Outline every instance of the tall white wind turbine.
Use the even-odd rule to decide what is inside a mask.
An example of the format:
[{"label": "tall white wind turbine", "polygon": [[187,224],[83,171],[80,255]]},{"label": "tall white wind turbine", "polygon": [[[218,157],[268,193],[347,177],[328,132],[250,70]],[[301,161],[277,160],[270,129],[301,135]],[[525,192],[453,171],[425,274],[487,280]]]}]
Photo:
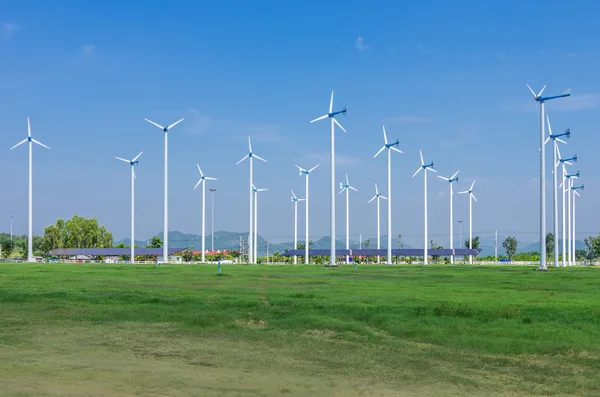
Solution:
[{"label": "tall white wind turbine", "polygon": [[[299,201],[303,201],[306,199],[301,199],[297,198],[297,197],[293,191],[291,191],[292,194],[291,201],[294,205],[294,250],[297,250],[297,235],[298,229],[297,225],[298,217],[298,203]],[[294,255],[294,264],[297,264],[297,255]],[[308,217],[307,219],[307,232],[308,230]],[[306,260],[306,263],[308,263],[308,260]],[[308,231],[307,233],[307,238],[308,236]]]},{"label": "tall white wind turbine", "polygon": [[572,162],[577,162],[577,154],[569,158],[562,158],[559,147],[556,145],[556,149],[558,160],[555,165],[562,164],[562,180],[559,186],[562,190],[562,257],[561,262],[563,267],[567,265],[566,256],[567,256],[566,239],[566,189],[564,188],[566,185],[566,175],[567,177],[566,165],[572,165]]},{"label": "tall white wind turbine", "polygon": [[[391,185],[391,152],[392,150],[402,154],[403,152],[395,147],[399,145],[399,141],[398,139],[394,142],[388,142],[385,126],[383,126],[384,145],[381,148],[374,156],[374,158],[378,156],[383,150],[387,149],[387,155],[388,159],[387,162],[388,166],[387,175],[387,188],[388,192],[387,215],[387,240],[388,238],[387,247],[387,264],[392,264],[392,209],[392,203],[391,196],[392,198]],[[379,200],[378,202],[378,209],[379,207]],[[379,262],[379,256],[378,259]]]},{"label": "tall white wind turbine", "polygon": [[331,147],[331,151],[330,155],[331,159],[330,180],[330,237],[331,241],[330,254],[330,266],[336,266],[336,253],[335,216],[335,143],[334,124],[347,133],[347,132],[337,120],[335,116],[340,114],[345,115],[347,111],[346,107],[339,111],[333,111],[333,92],[332,90],[330,102],[329,111],[330,112],[309,122],[311,123],[328,118],[330,119],[330,125],[331,131],[330,135]]},{"label": "tall white wind turbine", "polygon": [[253,153],[251,143],[250,137],[248,137],[248,154],[236,163],[236,166],[245,160],[249,159],[250,172],[249,187],[249,226],[248,249],[248,263],[255,263],[255,257],[253,260],[253,256],[255,251],[253,247],[254,242],[253,235],[253,197],[254,193],[253,176],[253,159],[255,158],[264,162],[268,161],[260,157]]},{"label": "tall white wind turbine", "polygon": [[568,211],[567,227],[568,231],[567,238],[567,266],[570,266],[572,261],[572,221],[571,214],[572,210],[571,199],[571,188],[573,185],[573,179],[578,179],[580,175],[579,170],[575,173],[565,175],[565,183],[563,186],[564,191],[567,195],[568,201]]},{"label": "tall white wind turbine", "polygon": [[550,121],[548,116],[546,116],[549,134],[549,135],[545,142],[546,144],[549,140],[553,140],[553,224],[554,246],[554,266],[559,268],[559,239],[558,235],[559,229],[558,212],[558,168],[559,162],[557,161],[558,151],[558,142],[566,144],[566,142],[560,137],[570,138],[570,129],[568,129],[563,133],[554,135],[552,132]]},{"label": "tall white wind turbine", "polygon": [[163,130],[164,134],[164,210],[163,251],[163,261],[167,264],[169,259],[168,254],[168,131],[178,124],[184,120],[184,117],[174,123],[165,127],[145,118],[146,121]]},{"label": "tall white wind turbine", "polygon": [[[349,186],[348,176],[346,172],[346,183],[340,183],[340,192],[337,194],[340,194],[345,191],[346,193],[346,249],[348,250],[350,249],[349,244],[349,191],[352,190],[358,192],[358,189],[350,185]],[[346,255],[346,263],[349,263],[349,257],[350,256]]]},{"label": "tall white wind turbine", "polygon": [[206,240],[205,233],[205,204],[206,200],[205,198],[206,184],[206,180],[217,180],[217,178],[209,177],[205,176],[197,163],[197,167],[200,175],[200,178],[194,188],[195,190],[202,183],[202,228],[201,226],[202,232],[202,240],[201,247],[202,251],[201,258],[201,262],[204,263],[205,261],[205,238]]},{"label": "tall white wind turbine", "polygon": [[573,214],[572,226],[573,232],[573,240],[572,244],[573,246],[572,250],[573,254],[572,259],[572,265],[576,265],[576,226],[575,228],[576,222],[576,218],[575,211],[576,207],[575,204],[576,200],[576,196],[580,196],[580,194],[576,191],[579,190],[584,190],[584,185],[579,185],[581,186],[575,186],[571,187],[571,188],[573,195],[573,203],[572,201],[573,210],[572,208]]},{"label": "tall white wind turbine", "polygon": [[[449,178],[438,175],[438,178],[442,179],[449,182],[450,188],[450,249],[454,249],[453,240],[453,185],[452,187],[453,182],[458,182],[459,178],[458,177],[459,171],[458,171]],[[450,263],[453,264],[454,255],[451,255],[450,259]]]},{"label": "tall white wind turbine", "polygon": [[264,191],[269,190],[265,188],[258,189],[252,184],[253,189],[254,199],[254,242],[253,246],[254,252],[254,263],[257,263],[258,243],[258,226],[257,228],[258,222],[258,193]]},{"label": "tall white wind turbine", "polygon": [[433,161],[429,164],[425,164],[423,158],[421,149],[420,152],[420,157],[421,165],[413,175],[413,179],[421,170],[424,170],[424,256],[423,263],[426,264],[428,263],[428,229],[427,206],[427,171],[438,172],[433,169]]},{"label": "tall white wind turbine", "polygon": [[[472,200],[475,200],[477,203],[477,200],[473,193],[473,189],[475,184],[475,179],[469,189],[470,190],[458,192],[458,194],[469,194],[469,249],[472,249],[472,242],[473,238],[472,233],[473,228],[472,227]],[[472,264],[472,255],[469,255],[469,263]]]},{"label": "tall white wind turbine", "polygon": [[135,261],[134,251],[135,239],[135,199],[134,201],[135,191],[134,187],[135,185],[135,180],[136,178],[134,169],[138,162],[139,157],[142,155],[143,151],[136,156],[131,160],[127,160],[123,158],[115,156],[116,159],[130,164],[131,168],[131,226],[130,261],[133,264]]},{"label": "tall white wind turbine", "polygon": [[317,165],[308,170],[305,169],[296,165],[299,171],[300,175],[305,175],[306,177],[305,184],[306,182],[305,193],[305,198],[306,196],[305,203],[305,264],[309,264],[309,203],[309,174],[317,168],[319,165],[318,163]]},{"label": "tall white wind turbine", "polygon": [[539,270],[547,270],[546,257],[546,246],[545,242],[546,234],[546,203],[545,180],[545,147],[544,143],[546,138],[544,130],[545,122],[545,102],[549,100],[567,97],[570,96],[570,92],[566,92],[560,95],[546,97],[542,97],[542,94],[546,86],[543,87],[537,95],[533,90],[527,83],[527,86],[532,94],[535,101],[539,102],[540,106],[540,119],[539,123],[540,127],[540,265]]},{"label": "tall white wind turbine", "polygon": [[[384,199],[387,200],[387,198],[382,195],[378,190],[378,186],[375,182],[375,195],[370,199],[368,203],[370,203],[374,200],[377,200],[377,248],[379,251],[380,247],[380,199]],[[391,264],[391,249],[388,248],[388,259]],[[380,261],[380,257],[378,254],[377,258],[378,264]],[[390,241],[388,241],[389,245]]]},{"label": "tall white wind turbine", "polygon": [[33,262],[33,247],[32,238],[33,234],[32,229],[32,162],[32,148],[34,143],[48,149],[50,149],[49,147],[36,140],[32,138],[31,133],[30,120],[28,116],[28,134],[27,138],[10,148],[11,150],[25,143],[29,143],[29,179],[28,208],[28,262]]}]

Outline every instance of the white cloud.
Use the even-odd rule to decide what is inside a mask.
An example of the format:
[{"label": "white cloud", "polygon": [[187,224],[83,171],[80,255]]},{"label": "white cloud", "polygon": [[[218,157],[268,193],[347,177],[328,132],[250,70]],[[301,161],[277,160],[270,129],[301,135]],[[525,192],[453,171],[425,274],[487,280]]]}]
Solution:
[{"label": "white cloud", "polygon": [[16,24],[11,22],[5,22],[0,25],[1,27],[1,34],[3,39],[6,40],[10,39],[14,34],[20,27]]},{"label": "white cloud", "polygon": [[359,51],[364,51],[368,49],[369,49],[370,45],[366,44],[362,36],[358,36],[358,37],[355,42],[356,49]]},{"label": "white cloud", "polygon": [[429,123],[433,122],[433,119],[425,117],[415,116],[406,116],[400,115],[402,116],[388,117],[384,120],[391,122],[406,123]]}]

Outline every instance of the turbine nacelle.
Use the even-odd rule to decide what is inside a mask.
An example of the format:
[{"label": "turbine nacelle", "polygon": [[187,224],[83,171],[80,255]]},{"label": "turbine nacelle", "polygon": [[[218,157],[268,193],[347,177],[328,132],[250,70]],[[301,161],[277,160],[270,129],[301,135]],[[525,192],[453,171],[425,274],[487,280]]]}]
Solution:
[{"label": "turbine nacelle", "polygon": [[546,87],[546,85],[542,88],[538,94],[536,94],[533,90],[529,85],[530,84],[526,84],[533,96],[534,100],[538,101],[538,102],[542,103],[549,100],[568,97],[571,95],[570,90],[570,89],[564,91],[562,94],[554,96],[542,97],[542,94]]}]

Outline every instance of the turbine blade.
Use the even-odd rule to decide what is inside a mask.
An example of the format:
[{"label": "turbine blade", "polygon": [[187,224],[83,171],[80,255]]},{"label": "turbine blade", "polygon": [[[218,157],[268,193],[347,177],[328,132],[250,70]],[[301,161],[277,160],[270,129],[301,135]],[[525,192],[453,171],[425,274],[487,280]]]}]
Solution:
[{"label": "turbine blade", "polygon": [[374,196],[367,202],[370,203],[377,198],[377,195]]},{"label": "turbine blade", "polygon": [[28,137],[31,137],[31,133],[30,120],[29,116],[27,117],[28,125]]},{"label": "turbine blade", "polygon": [[252,152],[251,139],[252,138],[248,137],[249,152]]},{"label": "turbine blade", "polygon": [[349,189],[351,189],[357,192],[360,191],[354,187],[350,186],[349,185]]},{"label": "turbine blade", "polygon": [[248,153],[246,156],[245,156],[240,160],[235,164],[237,165],[249,157]]},{"label": "turbine blade", "polygon": [[201,184],[203,179],[201,178],[200,178],[196,185],[194,186],[194,190],[195,189]]},{"label": "turbine blade", "polygon": [[459,173],[459,171],[458,171],[452,175],[450,179],[452,179],[456,178],[456,177]]},{"label": "turbine blade", "polygon": [[372,157],[375,158],[387,147],[385,145]]},{"label": "turbine blade", "polygon": [[29,139],[24,139],[24,140],[20,142],[9,149],[11,150],[23,144],[24,142],[25,144],[28,140]]},{"label": "turbine blade", "polygon": [[381,195],[380,198],[386,200],[387,200],[387,197]]},{"label": "turbine blade", "polygon": [[561,142],[559,143],[567,144],[567,142],[559,138],[556,138],[556,141]]},{"label": "turbine blade", "polygon": [[382,126],[383,128],[384,142],[387,146],[388,142],[385,126]]},{"label": "turbine blade", "polygon": [[559,159],[563,159],[562,158],[559,147],[557,145],[556,151],[557,149],[558,157]]},{"label": "turbine blade", "polygon": [[169,130],[184,120],[184,118],[181,118],[181,119],[172,124],[167,127],[167,130]]},{"label": "turbine blade", "polygon": [[468,191],[461,191],[456,194],[466,194],[470,192]]},{"label": "turbine blade", "polygon": [[132,161],[134,162],[138,160],[139,158],[143,153],[143,151],[141,151]]},{"label": "turbine blade", "polygon": [[377,183],[375,183],[376,196],[377,195],[379,194],[378,187]]},{"label": "turbine blade", "polygon": [[403,151],[400,150],[392,146],[388,149],[390,149],[399,153],[403,154]]},{"label": "turbine blade", "polygon": [[349,182],[348,175],[349,174],[345,173],[346,183],[346,185],[349,185]]},{"label": "turbine blade", "polygon": [[309,173],[313,171],[318,167],[319,167],[320,164],[318,164],[309,170],[308,171]]},{"label": "turbine blade", "polygon": [[568,165],[573,165],[573,163],[567,161],[563,162]]},{"label": "turbine blade", "polygon": [[315,123],[313,122],[319,121],[328,117],[328,114],[327,114],[325,115],[324,115],[310,121],[310,123]]},{"label": "turbine blade", "polygon": [[425,169],[436,173],[438,172],[434,169],[430,167],[428,167]]},{"label": "turbine blade", "polygon": [[419,150],[420,155],[421,165],[424,165],[424,161],[423,159],[422,152],[423,151]]},{"label": "turbine blade", "polygon": [[412,177],[414,178],[422,169],[422,167],[419,167],[415,173],[414,173]]},{"label": "turbine blade", "polygon": [[550,116],[546,115],[548,129],[549,131],[549,135],[552,136],[553,136],[551,128],[551,124],[549,118],[549,117]]},{"label": "turbine blade", "polygon": [[37,144],[45,148],[49,149],[51,148],[42,143],[32,138],[31,140],[32,142]]},{"label": "turbine blade", "polygon": [[123,158],[122,158],[115,156],[115,159],[125,162],[129,164],[130,162],[130,161]]},{"label": "turbine blade", "polygon": [[471,196],[477,203],[478,201],[475,196],[471,193]]},{"label": "turbine blade", "polygon": [[469,190],[472,191],[475,184],[475,179],[472,183],[472,184]]},{"label": "turbine blade", "polygon": [[253,153],[253,157],[264,162],[267,162],[267,160],[265,160],[265,159],[258,156],[254,154]]},{"label": "turbine blade", "polygon": [[344,187],[342,188],[341,189],[341,190],[337,193],[340,194],[346,190],[346,188]]},{"label": "turbine blade", "polygon": [[297,201],[304,201],[307,199],[297,199]]},{"label": "turbine blade", "polygon": [[526,84],[528,88],[532,94],[535,99],[536,97],[536,95],[532,88],[528,85],[530,84]]},{"label": "turbine blade", "polygon": [[212,177],[206,177],[203,179],[210,180],[215,180],[215,181],[219,179]]},{"label": "turbine blade", "polygon": [[338,119],[333,118],[334,123],[338,125],[338,127],[342,129],[346,134],[347,132],[344,128],[337,120]]},{"label": "turbine blade", "polygon": [[437,177],[444,180],[449,181],[449,178],[444,177],[440,175],[437,175]]},{"label": "turbine blade", "polygon": [[294,190],[291,190],[292,196],[294,199],[297,199],[297,197],[293,191]]},{"label": "turbine blade", "polygon": [[164,127],[159,124],[157,124],[157,123],[150,120],[146,118],[145,119],[146,121],[154,125],[162,130],[164,130]]},{"label": "turbine blade", "polygon": [[544,85],[542,89],[540,91],[537,96],[540,97],[541,97],[542,94],[546,87],[546,85]]},{"label": "turbine blade", "polygon": [[544,142],[544,145],[547,144],[550,139],[550,136],[546,138]]},{"label": "turbine blade", "polygon": [[329,109],[329,113],[332,113],[333,105],[333,103],[334,91],[332,90],[331,96]]},{"label": "turbine blade", "polygon": [[197,163],[197,167],[201,177],[203,177],[204,176],[201,170],[201,169]]}]

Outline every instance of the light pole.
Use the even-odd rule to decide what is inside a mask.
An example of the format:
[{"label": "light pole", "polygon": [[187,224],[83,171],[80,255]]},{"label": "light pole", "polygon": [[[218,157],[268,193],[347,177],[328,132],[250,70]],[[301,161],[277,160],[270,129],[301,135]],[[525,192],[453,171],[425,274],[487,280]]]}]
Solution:
[{"label": "light pole", "polygon": [[214,188],[210,188],[209,190],[211,193],[211,250],[214,254],[214,194],[217,190]]},{"label": "light pole", "polygon": [[[459,248],[461,244],[462,246],[462,225],[463,221],[461,220],[458,221],[459,225],[459,231],[460,229],[459,235],[459,239],[460,243]],[[463,255],[463,259],[464,261],[464,257]]]}]

